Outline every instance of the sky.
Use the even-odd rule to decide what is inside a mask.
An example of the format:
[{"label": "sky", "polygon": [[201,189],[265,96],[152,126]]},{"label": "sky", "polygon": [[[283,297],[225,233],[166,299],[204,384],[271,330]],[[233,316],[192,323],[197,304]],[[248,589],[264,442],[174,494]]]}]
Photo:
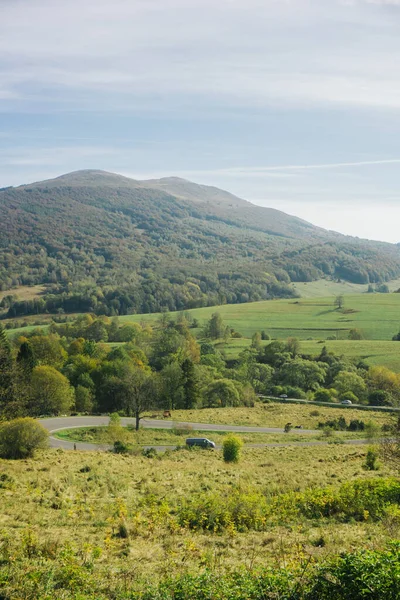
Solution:
[{"label": "sky", "polygon": [[213,0],[0,0],[0,187],[33,182],[80,169],[102,169],[139,179],[176,175],[200,183],[216,185],[257,204],[277,208],[326,228],[361,237],[400,243],[400,0]]}]

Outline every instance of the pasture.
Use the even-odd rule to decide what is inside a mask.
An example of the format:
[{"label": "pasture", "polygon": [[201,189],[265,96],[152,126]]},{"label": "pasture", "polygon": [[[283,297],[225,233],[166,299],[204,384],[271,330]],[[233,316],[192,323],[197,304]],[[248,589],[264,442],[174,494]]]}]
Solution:
[{"label": "pasture", "polygon": [[[1,536],[0,591],[5,598],[77,599],[139,598],[132,590],[144,590],[166,577],[201,572],[206,568],[219,575],[237,568],[255,569],[261,565],[280,569],[306,560],[319,561],[346,550],[353,551],[359,548],[378,550],[400,532],[400,522],[395,513],[385,512],[378,518],[364,510],[362,518],[307,517],[310,506],[320,507],[345,484],[350,486],[379,480],[386,486],[390,472],[384,464],[377,473],[363,469],[367,447],[329,445],[315,448],[280,448],[244,449],[240,464],[224,464],[220,452],[179,450],[150,458],[140,455],[128,456],[105,453],[53,450],[46,451],[35,458],[21,461],[0,461]],[[198,509],[205,526],[197,526],[194,521]],[[240,526],[240,518],[248,518],[248,525]],[[264,507],[265,516],[258,512],[260,504]],[[303,508],[299,511],[293,504],[294,500]],[[210,529],[210,519],[217,519]],[[275,507],[270,514],[268,506]]]},{"label": "pasture", "polygon": [[[366,340],[391,340],[392,336],[400,330],[400,294],[353,294],[345,297],[343,309],[339,310],[334,306],[334,297],[322,298],[261,301],[260,302],[193,309],[187,312],[202,325],[216,312],[220,313],[224,321],[245,337],[250,338],[255,332],[265,330],[272,338],[285,339],[292,336],[304,340],[324,340],[332,335],[338,340],[347,340],[350,329],[359,328]],[[120,317],[121,322],[155,322],[160,314],[147,314],[145,315],[131,315]]]},{"label": "pasture", "polygon": [[[226,305],[191,310],[186,312],[198,320],[200,327],[204,325],[214,312],[219,312],[226,324],[232,327],[243,337],[230,339],[228,343],[218,342],[218,347],[225,352],[227,358],[236,358],[251,342],[251,336],[258,331],[265,331],[271,338],[285,341],[289,337],[295,337],[301,340],[301,352],[313,355],[319,354],[324,343],[328,350],[354,358],[361,358],[369,365],[383,365],[400,373],[400,344],[392,341],[392,336],[400,330],[400,294],[363,294],[345,295],[343,309],[337,309],[334,305],[334,297],[266,301],[236,305]],[[135,322],[155,323],[160,315],[148,314],[146,315],[130,315],[119,318],[122,323]],[[359,329],[362,335],[363,340],[348,340],[350,329]],[[196,332],[201,336],[201,328]]]},{"label": "pasture", "polygon": [[[184,311],[199,321],[199,328],[193,331],[201,337],[201,328],[214,312],[219,312],[226,324],[232,327],[243,337],[230,339],[227,344],[218,341],[219,346],[225,353],[227,358],[236,358],[251,342],[251,336],[258,331],[265,331],[271,338],[285,341],[288,337],[295,337],[301,340],[301,352],[313,355],[319,355],[323,343],[330,351],[354,358],[362,358],[369,365],[383,365],[400,373],[400,344],[392,341],[392,336],[400,330],[400,294],[394,293],[382,294],[350,293],[344,297],[344,307],[339,310],[334,305],[334,296],[264,301],[252,303],[209,307]],[[155,324],[161,314],[122,315],[119,319],[121,324],[132,322]],[[38,327],[28,323],[32,318],[27,318],[28,326],[7,331],[9,336],[22,335]],[[297,285],[305,286],[321,291],[323,285],[346,285],[323,281]],[[348,340],[350,329],[359,329],[362,335],[363,340]],[[391,282],[395,288],[399,282]]]},{"label": "pasture", "polygon": [[46,291],[46,285],[35,285],[33,286],[20,286],[4,291],[0,291],[0,301],[5,297],[10,295],[12,296],[16,296],[18,300],[23,301],[33,300],[34,299],[44,295]]}]

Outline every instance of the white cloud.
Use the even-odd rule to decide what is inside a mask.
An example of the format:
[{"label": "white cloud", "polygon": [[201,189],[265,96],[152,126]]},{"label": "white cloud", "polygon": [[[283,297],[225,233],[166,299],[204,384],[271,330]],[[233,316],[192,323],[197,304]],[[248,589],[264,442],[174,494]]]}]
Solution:
[{"label": "white cloud", "polygon": [[[270,0],[221,0],[218,4],[213,0],[113,0],[68,0],[21,0],[3,5],[0,26],[0,72],[2,84],[0,97],[28,96],[30,104],[36,98],[40,102],[47,98],[50,103],[84,105],[88,100],[93,107],[120,104],[135,109],[153,105],[159,108],[197,104],[263,107],[267,105],[327,105],[400,108],[400,83],[397,75],[400,53],[398,30],[388,16],[376,14],[375,7],[344,6],[340,1],[319,0],[289,0],[285,2]],[[364,27],[347,28],[352,21]]]}]

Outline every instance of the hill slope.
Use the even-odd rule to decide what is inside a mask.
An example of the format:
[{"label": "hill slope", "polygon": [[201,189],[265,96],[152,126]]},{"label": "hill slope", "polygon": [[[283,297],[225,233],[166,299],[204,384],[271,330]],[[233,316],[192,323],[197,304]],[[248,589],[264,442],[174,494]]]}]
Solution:
[{"label": "hill slope", "polygon": [[129,312],[153,312],[165,307],[171,310],[228,302],[232,303],[294,295],[290,281],[309,281],[329,276],[360,283],[383,281],[400,276],[400,249],[395,245],[360,240],[324,230],[302,220],[273,209],[259,207],[219,189],[172,177],[158,180],[138,181],[110,173],[89,170],[71,173],[55,179],[0,191],[0,285],[3,290],[19,285],[46,284],[50,286],[47,297],[23,303],[7,298],[2,305],[11,306],[10,316],[35,312],[63,310],[70,311],[92,310],[109,314],[125,314]]}]

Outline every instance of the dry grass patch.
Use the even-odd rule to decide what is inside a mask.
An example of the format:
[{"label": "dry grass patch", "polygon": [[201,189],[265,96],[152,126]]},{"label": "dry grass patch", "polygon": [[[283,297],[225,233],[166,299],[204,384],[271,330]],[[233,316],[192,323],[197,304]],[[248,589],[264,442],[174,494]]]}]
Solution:
[{"label": "dry grass patch", "polygon": [[254,407],[236,407],[172,411],[172,416],[175,421],[232,425],[236,425],[283,428],[286,423],[290,422],[294,425],[301,425],[306,429],[316,429],[319,422],[338,418],[343,415],[347,422],[354,419],[374,422],[380,426],[388,422],[389,414],[384,412],[346,408],[336,406],[332,408],[314,405],[270,402],[266,404],[256,403]]}]

